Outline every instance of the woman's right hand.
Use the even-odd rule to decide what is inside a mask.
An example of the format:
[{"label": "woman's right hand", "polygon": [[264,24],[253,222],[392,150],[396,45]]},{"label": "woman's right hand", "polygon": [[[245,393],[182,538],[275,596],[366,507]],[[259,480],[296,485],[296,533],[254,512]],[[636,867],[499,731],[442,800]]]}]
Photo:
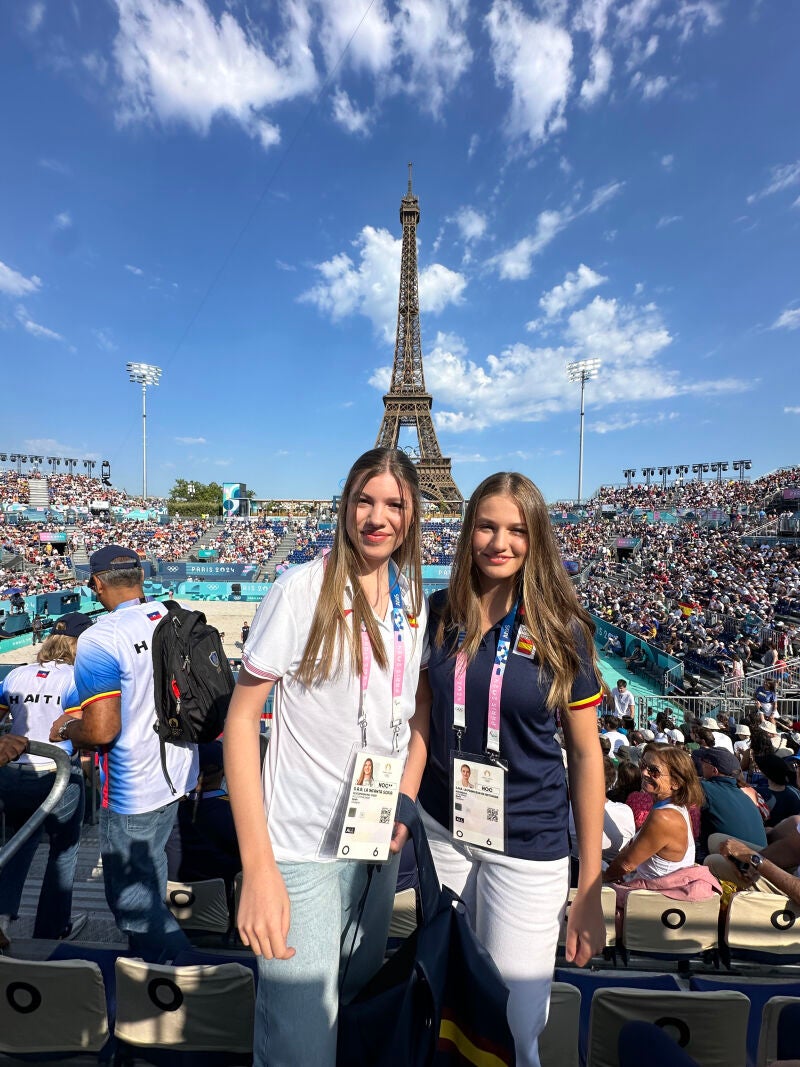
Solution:
[{"label": "woman's right hand", "polygon": [[289,897],[283,879],[276,865],[255,874],[251,873],[244,875],[237,917],[237,928],[243,944],[250,947],[256,955],[260,955],[267,959],[291,959],[295,954],[295,949],[287,945],[291,910]]}]

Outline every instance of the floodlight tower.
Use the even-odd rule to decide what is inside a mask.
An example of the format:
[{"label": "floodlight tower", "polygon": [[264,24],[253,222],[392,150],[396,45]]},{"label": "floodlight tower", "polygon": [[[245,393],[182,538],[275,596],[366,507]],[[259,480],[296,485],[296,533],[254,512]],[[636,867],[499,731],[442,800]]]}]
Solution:
[{"label": "floodlight tower", "polygon": [[751,469],[752,463],[750,459],[737,459],[739,460],[734,460],[732,465],[734,471],[738,471],[740,481],[743,481],[745,477],[745,471]]},{"label": "floodlight tower", "polygon": [[162,369],[153,365],[140,362],[127,362],[127,369],[130,381],[137,384],[141,384],[142,390],[143,453],[143,486],[142,495],[145,500],[147,499],[147,473],[146,450],[146,390],[148,386],[157,386],[162,373]]},{"label": "floodlight tower", "polygon": [[600,359],[593,358],[577,361],[572,361],[567,364],[568,377],[571,382],[580,382],[581,389],[580,398],[579,462],[578,483],[578,506],[580,507],[582,496],[583,462],[584,427],[585,408],[584,401],[585,385],[587,381],[597,377],[601,364]]}]

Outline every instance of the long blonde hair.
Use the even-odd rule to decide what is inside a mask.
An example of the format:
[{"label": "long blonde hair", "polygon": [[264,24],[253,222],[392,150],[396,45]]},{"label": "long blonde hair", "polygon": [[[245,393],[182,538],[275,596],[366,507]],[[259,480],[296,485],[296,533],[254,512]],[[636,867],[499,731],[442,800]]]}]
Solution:
[{"label": "long blonde hair", "polygon": [[74,665],[78,638],[71,637],[61,633],[51,633],[40,646],[36,660],[39,663],[53,662]]},{"label": "long blonde hair", "polygon": [[509,497],[520,509],[528,534],[528,551],[522,567],[516,576],[517,589],[524,611],[524,621],[532,635],[541,669],[551,678],[546,705],[551,711],[567,707],[573,685],[581,666],[577,637],[579,633],[597,674],[597,662],[593,639],[594,625],[589,614],[580,604],[564,567],[543,496],[532,480],[516,472],[500,472],[485,479],[476,489],[469,500],[456,549],[445,607],[437,626],[436,643],[442,645],[446,629],[465,630],[465,637],[461,647],[470,662],[475,657],[482,637],[479,573],[473,562],[472,541],[478,507],[489,496]]},{"label": "long blonde hair", "polygon": [[[343,489],[333,545],[326,561],[322,584],[306,644],[297,673],[298,681],[307,687],[328,680],[341,669],[344,648],[349,647],[350,670],[359,677],[362,669],[362,653],[359,635],[363,624],[367,632],[375,660],[382,670],[387,668],[388,660],[377,622],[359,579],[363,559],[358,546],[352,542],[347,531],[347,508],[359,498],[367,482],[375,476],[388,473],[397,481],[408,525],[406,535],[391,557],[399,571],[405,574],[410,586],[410,603],[404,605],[406,611],[413,616],[419,615],[423,600],[421,564],[420,508],[419,480],[416,468],[406,454],[398,449],[376,448],[363,454],[352,466]],[[345,589],[351,590],[351,619],[347,620],[350,609],[345,607]]]}]

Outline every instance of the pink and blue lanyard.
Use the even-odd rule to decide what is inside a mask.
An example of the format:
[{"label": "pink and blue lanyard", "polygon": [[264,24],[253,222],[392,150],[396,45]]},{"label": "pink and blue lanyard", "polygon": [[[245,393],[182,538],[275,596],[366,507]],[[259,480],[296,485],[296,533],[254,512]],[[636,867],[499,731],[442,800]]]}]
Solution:
[{"label": "pink and blue lanyard", "polygon": [[[519,607],[519,599],[517,599],[501,625],[490,683],[488,702],[486,751],[495,761],[500,751],[500,712],[502,688],[508,657],[512,630]],[[466,727],[466,673],[468,664],[466,655],[459,649],[465,637],[465,631],[460,631],[458,638],[459,651],[457,652],[454,676],[454,718],[453,725],[457,738],[458,751],[461,752],[461,740]]]},{"label": "pink and blue lanyard", "polygon": [[[399,581],[397,572],[390,593],[392,608],[393,642],[392,691],[392,712],[390,725],[392,732],[392,746],[394,751],[398,751],[399,732],[402,726],[402,695],[405,660],[405,653],[403,632],[405,618]],[[367,747],[367,731],[366,698],[372,662],[372,648],[365,624],[362,623],[360,636],[362,657],[361,686],[361,697],[358,722],[361,729],[362,749]]]}]

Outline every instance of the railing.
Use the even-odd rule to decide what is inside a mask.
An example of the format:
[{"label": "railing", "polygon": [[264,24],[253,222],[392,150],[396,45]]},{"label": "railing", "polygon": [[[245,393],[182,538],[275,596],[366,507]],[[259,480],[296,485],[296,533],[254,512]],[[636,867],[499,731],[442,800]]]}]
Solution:
[{"label": "railing", "polygon": [[786,662],[785,666],[778,669],[771,667],[767,667],[747,673],[743,678],[728,678],[709,692],[713,694],[717,693],[728,696],[741,696],[752,697],[756,689],[766,681],[775,680],[783,690],[800,689],[800,658],[794,658]]},{"label": "railing", "polygon": [[[643,728],[660,713],[666,714],[680,727],[688,720],[709,717],[716,719],[722,714],[728,715],[731,721],[738,722],[746,720],[749,713],[755,709],[755,702],[752,698],[720,695],[684,696],[655,696],[637,696],[635,721],[638,728]],[[778,700],[778,712],[782,718],[793,723],[800,721],[800,697]]]}]

